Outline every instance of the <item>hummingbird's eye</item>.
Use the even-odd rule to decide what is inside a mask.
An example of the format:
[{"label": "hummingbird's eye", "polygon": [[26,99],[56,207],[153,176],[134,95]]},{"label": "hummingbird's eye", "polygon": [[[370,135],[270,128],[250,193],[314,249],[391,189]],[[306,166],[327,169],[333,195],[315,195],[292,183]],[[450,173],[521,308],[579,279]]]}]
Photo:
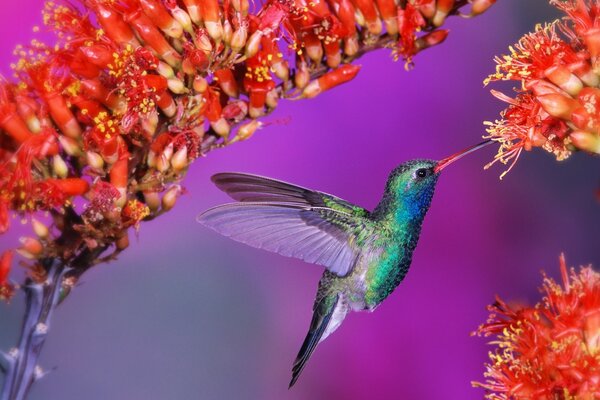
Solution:
[{"label": "hummingbird's eye", "polygon": [[416,172],[417,177],[421,178],[425,178],[428,174],[428,170],[424,168],[420,168],[422,169],[418,169]]}]

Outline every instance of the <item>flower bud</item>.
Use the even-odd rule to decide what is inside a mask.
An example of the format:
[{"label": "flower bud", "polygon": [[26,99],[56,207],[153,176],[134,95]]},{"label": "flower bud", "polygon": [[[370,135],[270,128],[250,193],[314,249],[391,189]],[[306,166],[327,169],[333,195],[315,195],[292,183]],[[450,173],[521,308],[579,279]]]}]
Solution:
[{"label": "flower bud", "polygon": [[221,22],[222,21],[205,21],[204,23],[207,31],[210,37],[216,42],[222,41],[221,40],[223,36],[223,26]]},{"label": "flower bud", "polygon": [[172,165],[174,171],[178,172],[186,168],[188,164],[187,151],[187,146],[182,146],[173,156],[171,159],[171,167]]},{"label": "flower bud", "polygon": [[576,62],[569,65],[569,70],[573,72],[585,85],[592,87],[596,87],[600,85],[600,79],[596,73],[592,69],[587,60],[580,60]]},{"label": "flower bud", "polygon": [[53,158],[52,165],[53,171],[55,175],[61,178],[64,178],[68,176],[68,167],[67,165],[60,155],[55,155]]},{"label": "flower bud", "polygon": [[76,157],[77,156],[81,155],[81,149],[78,143],[75,139],[63,135],[59,135],[58,138],[59,142],[61,145],[63,149],[68,155]]},{"label": "flower bud", "polygon": [[211,121],[211,126],[217,135],[221,136],[222,137],[226,137],[229,135],[231,127],[230,126],[228,122],[222,117],[217,120],[218,121],[212,122]]},{"label": "flower bud", "polygon": [[228,19],[225,19],[223,23],[223,42],[227,45],[229,45],[231,41],[233,33],[233,29]]},{"label": "flower bud", "polygon": [[297,64],[298,66],[294,78],[295,86],[300,89],[304,89],[308,84],[310,80],[310,74],[307,67],[306,63],[302,61]]},{"label": "flower bud", "polygon": [[354,56],[358,51],[360,46],[359,45],[358,39],[357,35],[355,35],[351,37],[346,39],[344,45],[344,53],[349,56]]},{"label": "flower bud", "polygon": [[164,172],[168,170],[170,166],[170,161],[173,154],[173,144],[169,143],[164,149],[163,151],[156,161],[156,169],[161,172]]},{"label": "flower bud", "polygon": [[233,34],[230,43],[230,47],[236,52],[237,52],[243,48],[246,44],[247,38],[247,27],[243,26],[240,26]]},{"label": "flower bud", "polygon": [[208,83],[206,79],[199,75],[196,75],[193,82],[193,87],[196,92],[199,93],[203,93],[207,90],[208,86]]},{"label": "flower bud", "polygon": [[582,82],[563,65],[555,65],[546,69],[544,73],[548,79],[563,90],[572,95],[576,95],[580,92],[583,87]]},{"label": "flower bud", "polygon": [[115,245],[117,249],[117,250],[121,251],[126,249],[129,245],[129,238],[128,233],[124,230],[124,234],[116,240]]},{"label": "flower bud", "polygon": [[146,162],[147,162],[148,167],[153,168],[155,168],[157,160],[155,151],[149,150]]},{"label": "flower bud", "polygon": [[168,79],[167,83],[169,90],[176,94],[184,94],[188,92],[188,90],[184,83],[184,82],[177,78],[170,78],[172,79]]},{"label": "flower bud", "polygon": [[248,14],[249,6],[249,1],[247,0],[232,0],[231,4],[236,11],[241,13],[243,15],[241,16],[246,16]]},{"label": "flower bud", "polygon": [[444,22],[449,13],[455,5],[455,0],[437,0],[436,6],[436,12],[433,19],[433,24],[437,27],[441,26]]},{"label": "flower bud", "polygon": [[32,218],[32,222],[31,220],[33,230],[36,235],[41,239],[46,239],[49,235],[49,230],[47,226],[41,222],[34,218]]},{"label": "flower bud", "polygon": [[590,29],[584,34],[584,41],[588,50],[590,54],[593,58],[600,56],[600,28],[596,28]]},{"label": "flower bud", "polygon": [[428,48],[432,47],[441,43],[447,38],[449,30],[443,29],[441,30],[436,30],[429,33],[417,39],[415,45],[418,51],[421,51]]},{"label": "flower bud", "polygon": [[560,94],[547,94],[536,97],[542,106],[543,109],[549,114],[554,117],[561,118],[567,120],[569,120],[572,112],[579,106],[578,102],[571,98]]},{"label": "flower bud", "polygon": [[258,31],[255,31],[250,37],[247,42],[246,46],[245,55],[248,59],[252,57],[258,53],[260,43],[262,36],[262,32]]},{"label": "flower bud", "polygon": [[479,15],[483,13],[497,1],[495,0],[473,0],[472,5],[471,12],[469,16],[475,16]]},{"label": "flower bud", "polygon": [[156,71],[159,72],[157,73],[167,79],[175,78],[175,74],[173,68],[168,64],[164,62],[160,61],[159,60]]},{"label": "flower bud", "polygon": [[275,75],[283,81],[287,81],[289,78],[289,69],[286,61],[285,62],[284,60],[273,63],[272,68]]},{"label": "flower bud", "polygon": [[24,257],[30,259],[34,259],[41,255],[43,251],[43,246],[41,242],[37,239],[29,237],[21,237],[19,240],[22,246],[16,250],[20,254]]},{"label": "flower bud", "polygon": [[263,124],[259,121],[257,120],[253,120],[241,126],[238,130],[236,135],[236,139],[241,141],[249,139],[256,131],[257,130],[261,128]]},{"label": "flower bud", "polygon": [[310,43],[306,45],[306,52],[309,58],[318,64],[320,63],[323,57],[323,48],[321,45],[320,41],[318,41],[314,43]]},{"label": "flower bud", "polygon": [[209,35],[204,34],[197,36],[197,48],[203,52],[207,55],[211,55],[213,48]]},{"label": "flower bud", "polygon": [[86,154],[86,160],[88,165],[95,170],[100,171],[104,168],[104,160],[98,153],[91,151],[87,151]]},{"label": "flower bud", "polygon": [[152,212],[153,212],[157,211],[161,204],[161,200],[158,192],[154,191],[147,191],[143,192],[145,203]]},{"label": "flower bud", "polygon": [[179,7],[175,6],[171,11],[173,17],[183,28],[187,33],[193,34],[193,28],[191,20],[189,14]]},{"label": "flower bud", "polygon": [[149,136],[153,136],[156,132],[158,126],[159,118],[158,113],[155,108],[148,113],[143,115],[140,119],[142,128]]},{"label": "flower bud", "polygon": [[569,136],[573,145],[579,149],[582,150],[595,153],[600,154],[600,136],[596,134],[585,131],[573,131]]},{"label": "flower bud", "polygon": [[279,95],[276,89],[271,89],[266,95],[266,105],[270,108],[276,108],[278,104]]},{"label": "flower bud", "polygon": [[167,190],[162,199],[162,206],[163,210],[168,211],[173,208],[181,191],[181,187],[178,185],[173,185]]}]

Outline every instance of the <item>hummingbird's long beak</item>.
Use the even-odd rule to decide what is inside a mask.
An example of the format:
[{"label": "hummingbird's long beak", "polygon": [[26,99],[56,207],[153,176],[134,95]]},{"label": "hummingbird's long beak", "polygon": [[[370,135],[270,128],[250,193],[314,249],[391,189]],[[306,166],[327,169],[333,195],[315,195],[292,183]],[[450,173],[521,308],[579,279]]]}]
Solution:
[{"label": "hummingbird's long beak", "polygon": [[482,148],[494,142],[490,139],[489,139],[477,144],[469,147],[448,157],[440,160],[434,168],[434,172],[437,173],[439,172],[450,164],[466,155]]}]

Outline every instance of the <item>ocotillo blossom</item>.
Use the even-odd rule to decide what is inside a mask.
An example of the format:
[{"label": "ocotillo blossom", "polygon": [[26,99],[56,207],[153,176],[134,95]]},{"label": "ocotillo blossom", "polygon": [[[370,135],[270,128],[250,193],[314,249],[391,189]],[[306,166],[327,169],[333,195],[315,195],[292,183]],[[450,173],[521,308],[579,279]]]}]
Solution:
[{"label": "ocotillo blossom", "polygon": [[[36,41],[16,49],[15,80],[0,79],[0,232],[8,230],[10,210],[23,215],[48,210],[53,221],[31,220],[37,237],[24,238],[19,253],[34,260],[57,259],[69,265],[86,250],[89,254],[75,263],[82,271],[112,246],[117,252],[128,246],[128,229],[171,209],[182,190],[178,184],[191,162],[209,150],[249,138],[261,125],[259,118],[271,112],[282,98],[310,98],[354,78],[360,67],[349,63],[369,50],[386,47],[409,64],[415,54],[444,40],[448,31],[439,28],[448,16],[463,12],[474,16],[486,10],[494,0],[475,0],[466,12],[467,0],[422,0],[418,1],[370,0],[269,0],[253,6],[246,0],[80,0],[79,4],[47,2],[43,13],[45,26],[58,35],[55,46]],[[5,257],[0,274],[0,283],[8,287],[9,256]],[[13,291],[3,290],[0,297],[7,298]],[[76,271],[69,274],[74,280],[80,273]]]},{"label": "ocotillo blossom", "polygon": [[487,322],[478,328],[477,334],[494,337],[492,344],[498,348],[489,354],[490,362],[486,366],[486,382],[473,384],[487,390],[486,398],[495,400],[516,399],[597,399],[600,395],[600,275],[589,266],[581,268],[577,274],[574,269],[568,270],[562,255],[560,265],[562,285],[545,276],[542,288],[544,296],[541,302],[532,307],[513,307],[499,299],[489,309],[491,315]]},{"label": "ocotillo blossom", "polygon": [[500,80],[519,81],[516,98],[492,90],[493,95],[509,105],[501,114],[501,119],[494,122],[487,122],[489,136],[501,144],[494,162],[511,163],[508,170],[512,168],[523,150],[530,150],[535,147],[540,147],[553,154],[559,161],[567,158],[574,151],[578,150],[600,154],[600,20],[600,2],[596,0],[553,0],[549,1],[567,15],[563,18],[548,24],[536,26],[535,31],[522,37],[516,45],[510,47],[510,54],[496,57],[496,72],[486,79],[485,84]]}]

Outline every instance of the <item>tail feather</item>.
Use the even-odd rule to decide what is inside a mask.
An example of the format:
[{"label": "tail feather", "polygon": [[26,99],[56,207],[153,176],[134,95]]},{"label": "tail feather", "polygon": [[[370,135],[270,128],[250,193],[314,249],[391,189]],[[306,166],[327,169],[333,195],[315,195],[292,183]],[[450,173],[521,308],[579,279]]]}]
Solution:
[{"label": "tail feather", "polygon": [[[327,297],[323,299],[315,305],[310,327],[307,335],[297,356],[292,369],[292,378],[289,385],[289,389],[295,384],[309,359],[314,351],[318,343],[339,326],[340,321],[331,321],[339,301],[339,294],[334,297]],[[333,322],[333,326],[329,325]]]}]

